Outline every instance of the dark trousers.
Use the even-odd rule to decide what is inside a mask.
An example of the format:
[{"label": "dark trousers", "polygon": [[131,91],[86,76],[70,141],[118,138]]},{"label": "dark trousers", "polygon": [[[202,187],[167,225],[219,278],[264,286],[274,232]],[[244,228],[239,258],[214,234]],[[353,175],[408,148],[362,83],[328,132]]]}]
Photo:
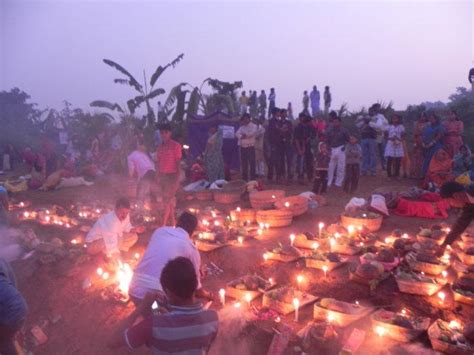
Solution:
[{"label": "dark trousers", "polygon": [[313,192],[316,194],[320,195],[326,193],[327,189],[328,179],[328,171],[326,170],[317,170],[313,185]]},{"label": "dark trousers", "polygon": [[402,158],[391,157],[387,157],[387,173],[388,177],[398,177],[400,176],[400,172],[401,162]]},{"label": "dark trousers", "polygon": [[302,156],[297,154],[296,155],[296,172],[298,175],[298,179],[301,180],[303,179],[305,174],[306,174],[310,182],[313,178],[313,162],[314,158],[310,147],[306,147],[304,154]]},{"label": "dark trousers", "polygon": [[343,188],[345,192],[351,193],[356,191],[358,187],[359,178],[360,174],[360,165],[361,164],[358,163],[354,164],[346,164],[345,174],[345,178]]},{"label": "dark trousers", "polygon": [[240,150],[241,158],[242,178],[247,181],[249,181],[249,167],[250,169],[250,180],[255,180],[256,178],[256,164],[255,151],[255,147],[241,147]]},{"label": "dark trousers", "polygon": [[382,169],[385,170],[386,170],[386,166],[385,151],[386,142],[384,141],[380,143],[377,143],[377,146]]},{"label": "dark trousers", "polygon": [[461,216],[455,221],[449,234],[447,236],[444,245],[450,245],[459,238],[459,237],[466,229],[474,219],[474,205],[470,204],[466,204],[462,210]]},{"label": "dark trousers", "polygon": [[290,181],[293,177],[293,159],[294,153],[292,145],[281,145],[278,150],[277,161],[278,161],[277,166],[277,178],[282,179],[288,178]]},{"label": "dark trousers", "polygon": [[273,180],[273,179],[275,175],[278,177],[280,173],[279,171],[278,160],[278,154],[279,154],[276,148],[277,147],[272,146],[270,149],[267,159],[267,176],[268,180]]}]

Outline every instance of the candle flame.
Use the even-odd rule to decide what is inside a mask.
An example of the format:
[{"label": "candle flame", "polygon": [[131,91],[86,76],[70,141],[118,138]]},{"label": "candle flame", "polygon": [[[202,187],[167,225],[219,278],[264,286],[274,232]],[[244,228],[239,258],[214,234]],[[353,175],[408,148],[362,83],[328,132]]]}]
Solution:
[{"label": "candle flame", "polygon": [[140,254],[139,253],[135,253],[134,257],[135,255],[135,259],[137,259],[137,261],[140,257]]},{"label": "candle flame", "polygon": [[97,268],[97,271],[96,271],[99,276],[103,276],[102,275],[104,272],[102,268],[101,267]]},{"label": "candle flame", "polygon": [[79,243],[78,242],[76,239],[72,239],[71,242],[74,246],[75,245]]},{"label": "candle flame", "polygon": [[125,296],[128,296],[128,292],[130,283],[133,275],[133,272],[129,264],[120,262],[119,260],[119,268],[116,274],[116,279],[119,285],[118,286],[119,291]]},{"label": "candle flame", "polygon": [[300,302],[298,298],[294,298],[292,302],[295,309],[298,309],[300,304]]},{"label": "candle flame", "polygon": [[242,236],[239,236],[238,238],[238,242],[241,246],[242,245],[244,240]]},{"label": "candle flame", "polygon": [[444,302],[445,298],[446,298],[446,294],[443,292],[438,292],[438,298],[440,298],[441,302]]},{"label": "candle flame", "polygon": [[102,275],[102,277],[104,280],[108,280],[109,276],[110,276],[108,272],[104,272]]},{"label": "candle flame", "polygon": [[241,307],[241,303],[240,302],[236,302],[234,305],[235,308],[239,309]]},{"label": "candle flame", "polygon": [[443,270],[445,271],[441,271],[443,272],[441,273],[444,278],[446,278],[448,274],[446,270]]},{"label": "candle flame", "polygon": [[375,331],[381,338],[386,332],[386,329],[384,327],[380,326],[376,326]]},{"label": "candle flame", "polygon": [[297,275],[296,280],[298,284],[300,284],[304,281],[304,277],[301,275]]},{"label": "candle flame", "polygon": [[318,224],[319,229],[320,229],[324,228],[324,224],[325,223],[321,222]]},{"label": "candle flame", "polygon": [[313,244],[312,242],[311,248],[315,250],[319,248],[319,243],[318,242],[314,242]]},{"label": "candle flame", "polygon": [[330,324],[334,319],[334,315],[330,313],[329,312],[327,316],[327,320]]},{"label": "candle flame", "polygon": [[461,323],[456,320],[452,320],[451,322],[450,320],[449,327],[454,330],[457,329],[459,329],[457,330],[461,329]]},{"label": "candle flame", "polygon": [[239,207],[237,207],[236,210],[237,212],[241,212],[241,208]]},{"label": "candle flame", "polygon": [[220,289],[219,291],[219,295],[222,297],[224,297],[226,292],[225,293],[225,289]]},{"label": "candle flame", "polygon": [[287,208],[291,207],[290,206],[290,203],[289,202],[285,202],[284,206]]},{"label": "candle flame", "polygon": [[252,299],[252,297],[250,293],[246,293],[245,296],[245,300],[248,302],[246,303],[250,303]]}]

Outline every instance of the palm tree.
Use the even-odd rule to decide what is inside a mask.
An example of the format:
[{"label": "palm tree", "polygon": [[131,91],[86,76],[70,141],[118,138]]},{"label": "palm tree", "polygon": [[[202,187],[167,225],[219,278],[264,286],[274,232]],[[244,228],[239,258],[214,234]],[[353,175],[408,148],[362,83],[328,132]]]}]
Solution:
[{"label": "palm tree", "polygon": [[[146,76],[144,70],[144,78],[143,85],[138,82],[132,74],[119,64],[109,59],[103,59],[103,62],[108,65],[117,70],[125,76],[125,78],[114,79],[114,83],[130,86],[140,94],[132,98],[126,102],[129,112],[133,115],[138,107],[143,103],[146,103],[147,113],[147,118],[148,126],[151,127],[154,125],[156,116],[151,104],[150,101],[156,97],[165,93],[164,88],[153,88],[160,77],[170,66],[174,68],[183,58],[185,54],[180,54],[172,61],[164,66],[159,65],[151,77],[149,83],[149,89],[147,83]],[[124,109],[119,104],[101,100],[97,100],[90,103],[90,106],[106,108],[113,111],[115,110],[124,114]]]}]

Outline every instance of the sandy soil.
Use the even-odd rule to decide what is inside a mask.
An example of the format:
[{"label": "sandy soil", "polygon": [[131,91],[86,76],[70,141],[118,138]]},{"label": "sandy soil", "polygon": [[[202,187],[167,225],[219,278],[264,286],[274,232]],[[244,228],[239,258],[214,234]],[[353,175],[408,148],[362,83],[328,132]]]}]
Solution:
[{"label": "sandy soil", "polygon": [[[26,260],[17,260],[13,264],[19,283],[19,287],[28,302],[30,313],[25,327],[27,339],[30,328],[60,314],[61,318],[57,323],[48,322],[44,329],[49,339],[44,345],[29,348],[36,354],[124,354],[128,351],[111,351],[106,347],[106,343],[120,322],[133,310],[133,306],[103,300],[100,295],[101,288],[94,277],[96,268],[101,262],[99,257],[82,260],[74,259],[51,265],[40,265],[34,256]],[[306,276],[306,290],[319,297],[333,297],[341,300],[367,302],[377,306],[386,305],[398,310],[405,307],[432,318],[451,315],[432,306],[429,298],[399,294],[395,280],[391,277],[379,285],[374,294],[370,296],[368,287],[349,281],[347,266],[334,270],[326,279],[320,270],[304,269],[301,263],[284,264],[274,263],[262,264],[262,255],[266,248],[270,248],[278,242],[288,243],[288,234],[316,230],[318,222],[323,221],[327,225],[338,221],[341,212],[351,196],[337,189],[331,189],[327,195],[329,206],[310,210],[307,214],[296,219],[291,227],[271,230],[263,240],[251,240],[241,247],[231,246],[202,254],[203,264],[213,262],[224,270],[223,274],[206,277],[203,281],[205,287],[216,292],[227,282],[245,274],[257,272],[266,277],[273,277],[280,284],[294,283],[296,274],[300,273]],[[79,201],[99,201],[111,203],[124,192],[117,176],[97,182],[94,186],[67,189],[55,192],[25,192],[20,198],[31,200],[36,207],[54,203],[64,205]],[[253,332],[243,337],[230,337],[223,330],[222,337],[212,352],[218,354],[265,354],[271,339],[269,335],[261,332]],[[420,339],[419,347],[404,348],[391,341],[377,337],[369,330],[370,326],[367,319],[353,325],[368,332],[361,353],[400,353],[413,352],[430,351],[429,342],[426,336]],[[421,226],[427,226],[434,222],[428,220],[392,216],[384,221],[382,229],[378,234],[382,237],[397,227],[408,233],[413,233]],[[380,186],[391,186],[395,189],[405,189],[414,184],[412,180],[389,182],[383,177],[362,177],[357,197],[368,197],[371,191]],[[34,225],[35,230],[40,238],[44,240],[59,237],[67,242],[73,237],[75,232]],[[305,307],[301,311],[299,324],[294,324],[292,314],[282,320],[299,329],[311,319],[311,307]],[[473,307],[463,306],[457,309],[458,317],[466,320],[474,316]],[[141,236],[139,243],[133,251],[143,251],[151,234],[151,230]],[[179,207],[203,207],[209,203],[191,201],[181,203]],[[304,186],[285,187],[290,195],[307,190]],[[92,278],[93,287],[83,291],[82,282],[88,277]],[[237,206],[215,206],[226,211]],[[148,349],[142,349],[137,353],[148,353]],[[241,202],[240,206],[245,207],[249,202]],[[453,212],[449,222],[456,218]],[[352,327],[343,334],[347,336]],[[260,298],[254,304],[260,304]]]}]

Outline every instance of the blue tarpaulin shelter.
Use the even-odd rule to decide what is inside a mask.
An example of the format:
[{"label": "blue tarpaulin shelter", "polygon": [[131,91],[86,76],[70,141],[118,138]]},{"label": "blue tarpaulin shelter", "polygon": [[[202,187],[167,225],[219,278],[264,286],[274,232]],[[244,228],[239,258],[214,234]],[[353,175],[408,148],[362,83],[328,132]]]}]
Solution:
[{"label": "blue tarpaulin shelter", "polygon": [[187,140],[190,147],[190,154],[193,159],[204,152],[209,135],[208,131],[211,126],[218,125],[223,131],[223,146],[222,150],[225,164],[232,170],[238,170],[240,167],[239,151],[237,141],[235,134],[239,126],[240,117],[235,117],[223,112],[218,111],[206,116],[200,115],[194,116],[186,121],[187,135]]}]

